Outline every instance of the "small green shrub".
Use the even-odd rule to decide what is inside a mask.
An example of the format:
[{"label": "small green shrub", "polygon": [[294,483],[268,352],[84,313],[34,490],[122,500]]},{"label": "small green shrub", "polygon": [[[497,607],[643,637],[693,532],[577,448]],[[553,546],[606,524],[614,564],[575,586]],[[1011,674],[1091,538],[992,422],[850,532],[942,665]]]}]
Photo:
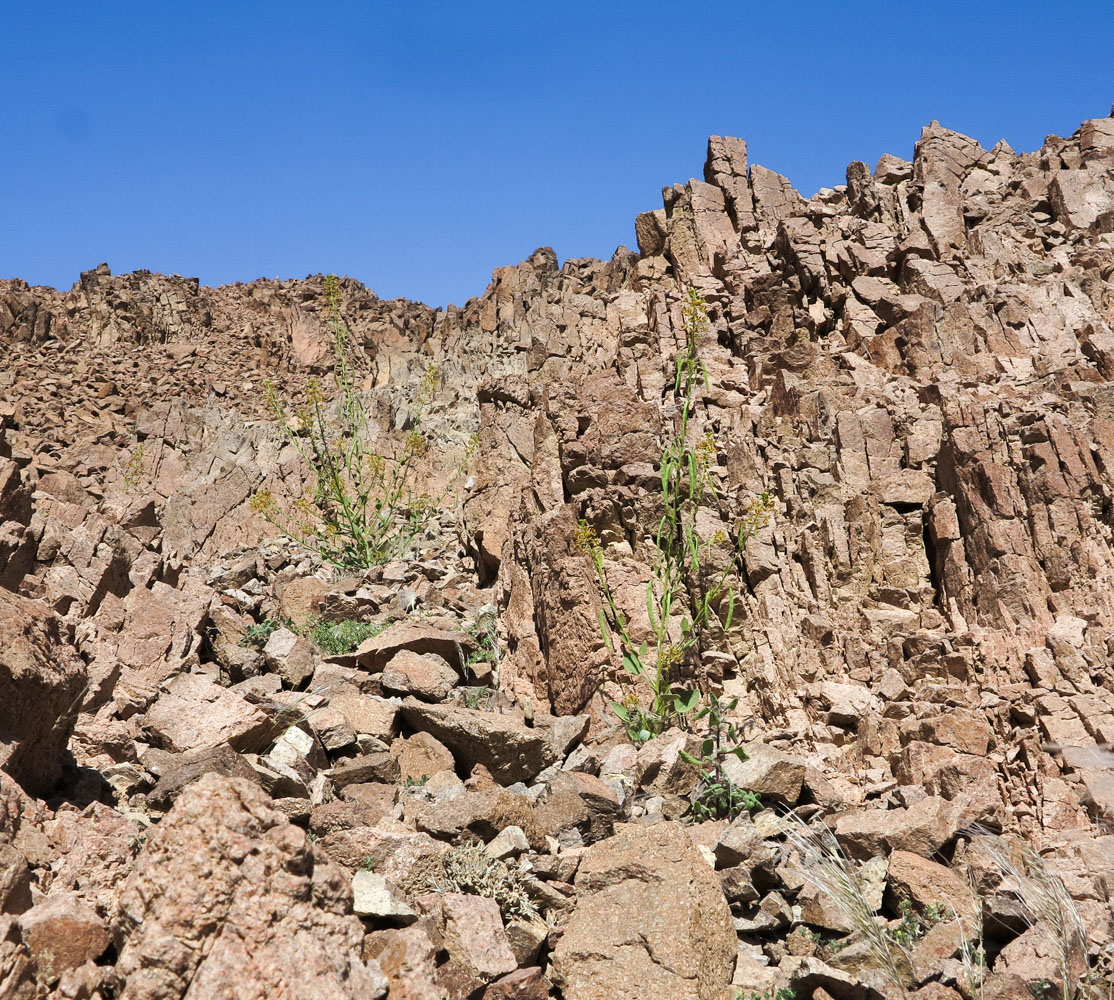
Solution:
[{"label": "small green shrub", "polygon": [[900,921],[898,926],[887,930],[891,939],[904,948],[908,949],[925,935],[929,928],[940,922],[944,916],[944,909],[936,903],[926,908],[923,915],[916,913],[911,900],[903,899],[899,904]]},{"label": "small green shrub", "polygon": [[347,619],[336,621],[329,621],[318,618],[312,618],[307,621],[301,632],[323,651],[331,655],[344,655],[355,650],[367,639],[378,635],[395,621],[389,616],[379,621],[369,622]]},{"label": "small green shrub", "polygon": [[701,780],[693,794],[690,818],[695,822],[713,819],[728,818],[733,819],[740,814],[760,807],[762,801],[753,791],[735,786],[727,775],[724,764],[727,757],[734,756],[744,762],[747,758],[736,726],[724,717],[727,712],[734,711],[738,703],[737,697],[724,705],[714,692],[709,692],[707,705],[694,715],[694,722],[707,718],[710,735],[702,741],[700,758],[681,751],[682,759],[700,770]]},{"label": "small green shrub", "polygon": [[261,651],[274,632],[281,628],[286,628],[294,630],[292,620],[282,615],[267,617],[260,622],[249,626],[240,640],[239,645],[246,648],[254,648]]},{"label": "small green shrub", "polygon": [[736,993],[735,1000],[797,1000],[795,991],[788,988],[779,988],[775,990],[772,986],[760,992],[756,991],[739,991]]},{"label": "small green shrub", "polygon": [[474,649],[464,660],[464,669],[469,672],[475,664],[487,662],[498,668],[501,652],[497,631],[498,613],[494,608],[489,607],[478,615],[475,620],[464,630],[473,639]]},{"label": "small green shrub", "polygon": [[491,686],[476,686],[460,687],[456,689],[457,699],[467,708],[474,710],[480,710],[494,697],[495,691]]}]

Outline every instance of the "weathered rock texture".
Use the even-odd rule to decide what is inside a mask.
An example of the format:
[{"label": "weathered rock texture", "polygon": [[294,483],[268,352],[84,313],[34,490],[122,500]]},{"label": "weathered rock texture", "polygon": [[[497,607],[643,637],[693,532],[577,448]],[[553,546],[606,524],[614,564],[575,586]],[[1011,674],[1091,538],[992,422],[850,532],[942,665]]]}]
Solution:
[{"label": "weathered rock texture", "polygon": [[[994,924],[986,996],[1012,996],[1060,973],[969,830],[979,820],[1040,848],[1077,903],[1095,954],[1109,942],[1114,845],[1114,295],[1114,117],[1023,154],[928,125],[908,161],[888,155],[809,198],[749,159],[742,139],[712,137],[702,178],[664,189],[663,206],[636,219],[638,251],[560,263],[549,248],[497,273],[483,296],[445,310],[378,298],[355,280],[340,281],[340,308],[378,448],[395,455],[418,412],[422,373],[439,373],[421,421],[432,442],[418,473],[433,495],[450,484],[443,510],[408,559],[348,577],[277,538],[249,503],[258,490],[300,497],[311,478],[265,404],[270,380],[297,405],[332,365],[321,276],[206,289],[188,278],[89,270],[68,293],[0,281],[0,992],[19,997],[351,996],[502,997],[510,995],[715,997],[789,985],[801,996],[881,996],[860,939],[827,951],[802,927],[846,934],[848,921],[791,873],[776,813],[689,825],[697,737],[674,730],[638,749],[624,740],[607,703],[640,693],[600,636],[598,583],[577,535],[583,518],[601,541],[612,591],[635,634],[646,632],[645,592],[662,505],[658,463],[675,421],[674,364],[686,341],[681,302],[696,289],[709,309],[696,347],[709,375],[689,428],[709,449],[715,497],[698,513],[702,532],[731,539],[756,496],[770,495],[773,515],[734,562],[724,544],[713,555],[738,592],[735,625],[685,668],[726,698],[751,754],[730,772],[772,804],[815,808],[866,872],[889,919],[975,883]],[[952,996],[962,974],[955,926],[941,925],[911,958],[908,986],[931,998]],[[438,871],[449,845],[496,841],[491,854],[524,870],[487,869],[446,909]],[[307,621],[377,621],[380,633],[341,655],[314,644]],[[346,882],[360,870],[376,892],[355,916]],[[44,942],[69,925],[75,947],[64,953]],[[463,923],[474,910],[492,933],[468,938]],[[683,900],[673,926],[664,898]]]}]

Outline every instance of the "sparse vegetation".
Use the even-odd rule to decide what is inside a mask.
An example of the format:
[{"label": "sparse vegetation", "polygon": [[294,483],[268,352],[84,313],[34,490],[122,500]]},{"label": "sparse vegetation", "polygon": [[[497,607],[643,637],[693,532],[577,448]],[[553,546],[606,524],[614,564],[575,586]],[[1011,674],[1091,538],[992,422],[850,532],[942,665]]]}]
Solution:
[{"label": "sparse vegetation", "polygon": [[287,616],[276,614],[248,627],[240,641],[240,645],[249,648],[262,649],[276,630],[286,628],[308,639],[324,652],[330,655],[342,655],[353,651],[364,641],[384,631],[395,620],[391,616],[370,622],[348,619],[333,621],[311,616],[300,626]]},{"label": "sparse vegetation", "polygon": [[348,348],[349,333],[341,315],[339,281],[332,274],[325,279],[324,305],[334,350],[332,377],[335,401],[331,407],[319,382],[310,381],[307,404],[291,412],[272,382],[266,384],[266,402],[286,436],[312,470],[312,489],[287,507],[265,489],[253,496],[252,508],[289,537],[319,555],[324,560],[346,570],[361,570],[406,556],[434,516],[456,480],[455,473],[439,497],[420,490],[416,467],[429,444],[421,429],[422,417],[440,381],[440,372],[434,364],[428,365],[418,388],[416,404],[409,413],[410,429],[397,456],[386,455],[373,446],[371,418],[355,379]]},{"label": "sparse vegetation", "polygon": [[902,945],[891,937],[877,919],[877,909],[871,905],[859,867],[843,851],[831,830],[827,826],[811,827],[793,813],[789,813],[790,826],[786,833],[787,842],[796,852],[795,865],[806,882],[827,896],[839,908],[866,945],[876,965],[903,996],[907,992],[902,968],[909,961]]},{"label": "sparse vegetation", "polygon": [[934,904],[926,908],[923,914],[917,914],[911,900],[903,898],[898,906],[900,917],[899,925],[895,928],[890,928],[886,931],[892,939],[902,947],[907,949],[924,936],[927,931],[944,917],[944,911],[939,905]]},{"label": "sparse vegetation", "polygon": [[693,793],[690,817],[694,822],[725,817],[733,819],[740,813],[761,807],[761,800],[754,792],[733,784],[724,767],[726,757],[735,756],[742,762],[748,759],[741,745],[741,740],[736,726],[725,718],[725,714],[736,709],[738,702],[737,697],[724,705],[713,692],[709,692],[707,705],[695,714],[694,722],[706,718],[710,735],[702,741],[700,758],[682,751],[681,756],[688,763],[700,769],[701,779]]},{"label": "sparse vegetation", "polygon": [[238,645],[247,648],[254,648],[260,650],[264,647],[274,632],[281,628],[295,629],[292,620],[282,615],[268,617],[256,624],[249,625]]},{"label": "sparse vegetation", "polygon": [[123,469],[122,477],[125,490],[130,494],[137,492],[140,483],[143,477],[145,454],[145,444],[140,441],[134,449],[128,462]]},{"label": "sparse vegetation", "polygon": [[986,831],[977,836],[977,841],[994,863],[1008,883],[1008,887],[1022,904],[1030,921],[1042,923],[1049,929],[1056,946],[1056,957],[1060,975],[1059,991],[1062,1000],[1071,1000],[1085,993],[1091,979],[1087,932],[1076,904],[1061,879],[1047,867],[1039,854],[1027,843],[1015,853],[1008,850],[1001,839]]},{"label": "sparse vegetation", "polygon": [[388,615],[386,618],[372,622],[347,619],[332,621],[316,618],[308,619],[301,632],[323,651],[331,655],[342,655],[354,651],[367,639],[380,634],[395,620]]},{"label": "sparse vegetation", "polygon": [[483,844],[474,843],[451,848],[443,855],[438,866],[425,879],[424,891],[463,893],[490,897],[498,903],[504,918],[538,916],[538,910],[531,896],[531,889],[535,879],[517,862],[504,863],[487,854]]},{"label": "sparse vegetation", "polygon": [[644,596],[653,643],[635,641],[628,618],[620,610],[609,583],[602,546],[588,521],[580,520],[577,541],[591,559],[604,604],[598,621],[607,648],[618,651],[624,670],[642,684],[650,696],[646,705],[635,694],[623,703],[610,703],[634,743],[643,743],[697,708],[702,694],[698,687],[685,683],[683,667],[689,654],[700,654],[711,631],[730,631],[737,597],[727,581],[748,538],[766,521],[773,504],[766,493],[752,504],[737,527],[732,556],[717,574],[709,570],[711,550],[729,544],[725,530],[705,538],[697,529],[697,512],[717,495],[709,471],[718,458],[718,446],[709,431],[694,445],[690,439],[690,426],[707,373],[697,349],[697,339],[708,327],[706,302],[695,289],[690,289],[683,308],[684,347],[677,357],[673,391],[677,414],[661,453],[660,466],[663,512],[655,533],[652,574]]}]

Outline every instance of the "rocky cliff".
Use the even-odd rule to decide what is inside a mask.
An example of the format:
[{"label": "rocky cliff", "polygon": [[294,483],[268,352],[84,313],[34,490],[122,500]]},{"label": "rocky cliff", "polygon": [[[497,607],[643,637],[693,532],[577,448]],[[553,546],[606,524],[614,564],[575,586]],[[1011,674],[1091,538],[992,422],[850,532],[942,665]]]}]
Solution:
[{"label": "rocky cliff", "polygon": [[[711,138],[702,179],[664,189],[662,208],[637,217],[638,252],[564,263],[542,248],[460,309],[435,310],[340,282],[340,309],[379,447],[394,454],[414,418],[422,373],[437,366],[422,477],[453,487],[413,559],[352,576],[321,565],[252,513],[255,493],[300,494],[309,473],[264,404],[268,380],[297,402],[334,364],[321,277],[206,288],[186,278],[89,270],[69,292],[0,282],[0,781],[0,995],[84,997],[286,996],[615,997],[879,997],[895,990],[838,904],[803,883],[781,811],[824,820],[869,878],[906,958],[903,987],[927,998],[1028,995],[1029,984],[1065,978],[1045,915],[1023,912],[987,841],[1030,846],[1085,927],[1090,961],[1099,966],[1111,937],[1114,703],[1114,116],[1023,155],[928,125],[911,158],[850,164],[845,184],[804,199],[785,178],[749,161],[741,139]],[[649,632],[644,596],[661,512],[660,456],[676,422],[673,370],[688,341],[682,303],[694,289],[708,306],[695,347],[707,371],[688,432],[707,444],[714,495],[699,513],[705,534],[731,539],[756,496],[770,495],[773,512],[729,566],[738,599],[734,626],[688,667],[701,688],[729,698],[750,758],[740,779],[762,799],[754,815],[691,823],[698,773],[677,754],[695,740],[680,729],[633,747],[608,704],[640,694],[600,634],[601,591],[577,526],[583,519],[599,539],[613,596],[635,635]],[[964,971],[956,893],[982,899],[990,973]],[[350,651],[325,648],[305,622],[365,622],[382,630]],[[496,875],[454,876],[470,841],[486,843]],[[527,881],[528,906],[500,881],[518,878]]]}]

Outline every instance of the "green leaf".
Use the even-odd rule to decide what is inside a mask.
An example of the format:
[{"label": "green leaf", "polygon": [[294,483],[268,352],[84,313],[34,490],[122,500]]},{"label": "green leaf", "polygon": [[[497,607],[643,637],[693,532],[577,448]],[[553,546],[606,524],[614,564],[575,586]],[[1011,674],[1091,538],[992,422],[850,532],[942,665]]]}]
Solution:
[{"label": "green leaf", "polygon": [[735,605],[735,595],[734,590],[729,590],[728,595],[728,608],[725,622],[723,628],[724,632],[729,632],[733,618]]},{"label": "green leaf", "polygon": [[749,760],[749,756],[742,747],[735,747],[727,752],[737,757],[742,762]]},{"label": "green leaf", "polygon": [[599,623],[602,636],[608,652],[613,652],[613,646],[610,638],[610,634],[603,608],[599,608]]},{"label": "green leaf", "polygon": [[696,767],[700,767],[702,762],[690,754],[682,750],[679,751],[679,755],[684,762]]},{"label": "green leaf", "polygon": [[711,757],[715,748],[715,743],[713,739],[705,739],[701,745],[701,752],[706,757]]},{"label": "green leaf", "polygon": [[625,723],[630,723],[630,715],[627,709],[621,704],[615,701],[610,701],[609,706],[613,713]]},{"label": "green leaf", "polygon": [[656,631],[658,627],[653,607],[654,599],[652,581],[646,585],[646,606],[651,627]]},{"label": "green leaf", "polygon": [[648,729],[642,728],[637,735],[637,742],[641,744],[645,743],[651,739],[652,735]]},{"label": "green leaf", "polygon": [[676,711],[681,714],[687,713],[696,708],[699,703],[700,697],[700,693],[698,689],[694,689],[688,692],[684,692],[674,698],[674,706]]},{"label": "green leaf", "polygon": [[639,676],[644,672],[640,662],[629,654],[623,654],[622,659],[622,666],[628,673],[635,676]]}]

